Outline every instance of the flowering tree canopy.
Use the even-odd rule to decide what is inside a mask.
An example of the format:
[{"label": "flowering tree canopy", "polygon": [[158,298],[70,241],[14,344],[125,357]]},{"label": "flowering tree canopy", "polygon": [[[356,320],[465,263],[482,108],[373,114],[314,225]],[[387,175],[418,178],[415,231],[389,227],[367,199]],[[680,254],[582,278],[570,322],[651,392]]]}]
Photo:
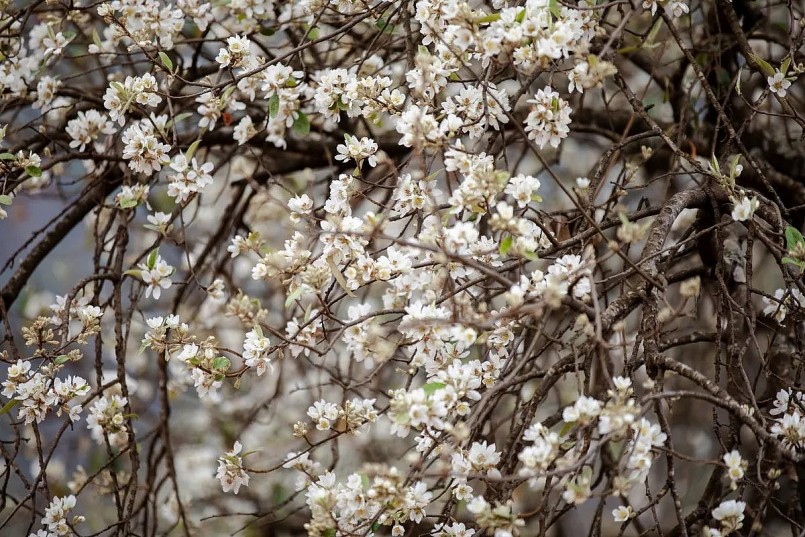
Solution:
[{"label": "flowering tree canopy", "polygon": [[439,537],[804,535],[805,531],[805,281],[805,85],[805,4],[748,0],[0,0],[0,263],[0,382],[0,534],[27,536],[430,536]]}]

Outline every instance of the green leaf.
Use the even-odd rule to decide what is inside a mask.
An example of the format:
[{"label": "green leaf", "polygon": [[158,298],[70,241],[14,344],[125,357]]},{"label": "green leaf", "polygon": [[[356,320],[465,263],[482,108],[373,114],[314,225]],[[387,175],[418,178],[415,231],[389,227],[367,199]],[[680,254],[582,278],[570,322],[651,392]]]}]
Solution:
[{"label": "green leaf", "polygon": [[561,9],[557,0],[549,0],[549,9],[552,15],[557,18],[557,19],[561,17]]},{"label": "green leaf", "polygon": [[418,48],[418,53],[421,54],[426,55],[430,55],[430,51],[429,50],[426,46],[422,45],[420,45],[416,48]]},{"label": "green leaf", "polygon": [[395,25],[386,20],[382,18],[378,18],[374,26],[383,33],[393,33],[395,29]]},{"label": "green leaf", "polygon": [[139,202],[135,199],[128,199],[120,202],[120,207],[124,209],[127,209],[132,208],[137,206]]},{"label": "green leaf", "polygon": [[516,22],[521,23],[524,21],[526,13],[526,9],[522,8],[517,14],[515,18]]},{"label": "green leaf", "polygon": [[12,153],[4,152],[5,153],[0,153],[0,160],[16,160],[16,156]]},{"label": "green leaf", "polygon": [[59,355],[53,362],[57,365],[61,365],[69,361],[69,356],[65,355]]},{"label": "green leaf", "polygon": [[309,117],[305,113],[300,112],[298,116],[295,120],[292,127],[293,130],[297,135],[302,136],[309,134],[311,126]]},{"label": "green leaf", "polygon": [[147,259],[147,266],[149,270],[153,270],[155,267],[157,261],[158,253],[158,249],[153,249],[150,253]]},{"label": "green leaf", "polygon": [[315,40],[319,38],[320,36],[320,29],[317,27],[313,27],[309,30],[308,34],[308,38],[311,40]]},{"label": "green leaf", "polygon": [[507,235],[501,242],[499,246],[499,252],[501,256],[505,256],[511,248],[513,244],[513,238],[511,235]]},{"label": "green leaf", "polygon": [[193,115],[189,112],[183,112],[185,113],[178,114],[172,119],[166,123],[166,129],[170,129],[172,126],[177,124]]},{"label": "green leaf", "polygon": [[0,195],[0,205],[10,205],[12,204],[12,200],[11,196],[7,195]]},{"label": "green leaf", "polygon": [[650,45],[654,43],[661,27],[662,19],[658,19],[657,21],[650,31],[645,41],[645,45]]},{"label": "green leaf", "polygon": [[497,21],[501,19],[500,13],[493,13],[476,19],[473,21],[477,24],[485,24]]},{"label": "green leaf", "polygon": [[1,408],[0,409],[0,415],[3,415],[7,413],[17,405],[20,401],[17,399],[11,399]]},{"label": "green leaf", "polygon": [[187,151],[185,155],[188,162],[189,161],[190,161],[198,148],[200,144],[201,140],[200,139],[195,141],[189,146]]},{"label": "green leaf", "polygon": [[173,63],[169,56],[164,52],[160,51],[158,54],[162,62],[162,63],[168,70],[172,72],[173,68]]},{"label": "green leaf", "polygon": [[267,36],[272,36],[276,33],[276,29],[272,27],[261,27],[260,32],[260,34]]},{"label": "green leaf", "polygon": [[767,76],[774,76],[775,72],[774,68],[767,62],[758,56],[754,54],[750,54],[751,59],[754,61]]},{"label": "green leaf", "polygon": [[274,93],[270,99],[268,105],[268,109],[270,118],[274,118],[278,114],[280,102],[280,99],[278,93]]},{"label": "green leaf", "polygon": [[97,31],[97,29],[93,28],[93,32],[92,36],[93,42],[98,48],[101,48],[102,44],[101,40]]},{"label": "green leaf", "polygon": [[521,255],[525,258],[530,261],[536,261],[540,259],[536,253],[537,252],[526,251]]},{"label": "green leaf", "polygon": [[301,295],[303,291],[303,287],[299,286],[296,290],[287,297],[285,301],[285,309],[289,308]]},{"label": "green leaf", "polygon": [[791,264],[797,266],[801,268],[804,264],[802,261],[786,256],[785,255],[782,259],[783,264]]},{"label": "green leaf", "polygon": [[347,295],[351,297],[355,297],[355,295],[349,287],[347,282],[343,274],[337,266],[332,257],[327,256],[327,264],[333,276],[338,284]]},{"label": "green leaf", "polygon": [[231,361],[225,357],[218,357],[213,360],[212,364],[213,368],[217,370],[221,370],[225,371],[228,370],[231,365]]},{"label": "green leaf", "polygon": [[446,384],[438,382],[433,382],[424,384],[423,389],[427,395],[431,395],[437,391],[444,388]]},{"label": "green leaf", "polygon": [[786,75],[791,64],[792,59],[790,55],[782,62],[780,70],[783,74],[784,75]]},{"label": "green leaf", "polygon": [[571,430],[574,425],[575,422],[569,422],[564,424],[560,430],[560,434],[559,432],[560,437],[564,436]]},{"label": "green leaf", "polygon": [[785,230],[786,242],[788,250],[793,250],[798,243],[805,242],[805,239],[800,231],[792,226],[787,226]]},{"label": "green leaf", "polygon": [[38,167],[33,165],[30,165],[25,167],[25,172],[30,176],[36,178],[41,177],[42,173],[42,169]]}]

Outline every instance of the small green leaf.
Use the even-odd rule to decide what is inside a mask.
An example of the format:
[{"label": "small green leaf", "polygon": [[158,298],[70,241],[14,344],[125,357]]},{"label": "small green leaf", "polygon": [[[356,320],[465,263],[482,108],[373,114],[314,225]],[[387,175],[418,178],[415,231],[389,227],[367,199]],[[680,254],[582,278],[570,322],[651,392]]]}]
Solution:
[{"label": "small green leaf", "polygon": [[658,19],[657,21],[650,31],[646,39],[645,44],[650,45],[654,43],[656,39],[662,24],[662,19]]},{"label": "small green leaf", "polygon": [[526,8],[522,8],[517,14],[515,18],[516,22],[521,23],[524,21],[526,13]]},{"label": "small green leaf", "polygon": [[57,365],[61,365],[69,361],[69,356],[65,355],[59,355],[53,362]]},{"label": "small green leaf", "polygon": [[786,256],[785,255],[782,259],[783,264],[791,264],[797,266],[801,268],[803,266],[803,262],[799,260]]},{"label": "small green leaf", "polygon": [[477,24],[485,24],[497,21],[501,19],[500,13],[493,13],[476,19],[473,21]]},{"label": "small green leaf", "polygon": [[787,226],[785,230],[786,243],[788,250],[793,250],[798,243],[805,242],[805,239],[799,230],[798,230],[792,226]]},{"label": "small green leaf", "polygon": [[782,62],[780,70],[783,74],[784,75],[786,75],[791,64],[792,59],[790,55]]},{"label": "small green leaf", "polygon": [[539,259],[538,254],[537,256],[536,252],[526,251],[521,255],[525,258],[530,261],[538,261]]},{"label": "small green leaf", "polygon": [[16,160],[16,156],[12,153],[4,152],[5,153],[0,153],[0,160]]},{"label": "small green leaf", "polygon": [[313,27],[309,30],[308,34],[308,38],[311,40],[315,40],[319,38],[320,36],[320,29],[317,27]]},{"label": "small green leaf", "polygon": [[120,207],[124,209],[127,209],[132,208],[137,206],[139,202],[135,199],[127,199],[120,202]]},{"label": "small green leaf", "polygon": [[499,246],[499,252],[501,256],[506,256],[513,244],[513,238],[511,235],[507,235],[501,242]]},{"label": "small green leaf", "polygon": [[297,135],[302,136],[309,134],[311,126],[309,118],[306,114],[300,112],[298,116],[295,120],[292,127],[293,130]]},{"label": "small green leaf", "polygon": [[0,409],[0,415],[3,415],[7,413],[17,405],[20,401],[17,399],[11,399],[1,408]]},{"label": "small green leaf", "polygon": [[430,51],[429,50],[426,46],[422,45],[419,45],[418,48],[418,53],[421,54],[426,55],[430,55]]},{"label": "small green leaf", "polygon": [[327,264],[333,276],[338,284],[347,295],[351,297],[355,297],[355,295],[349,287],[347,282],[343,274],[337,266],[332,257],[327,256]]},{"label": "small green leaf", "polygon": [[169,56],[164,52],[160,51],[158,54],[162,62],[162,63],[168,70],[172,72],[173,68],[173,63]]},{"label": "small green leaf", "polygon": [[0,195],[0,205],[10,205],[12,204],[12,200],[11,196],[7,195]]},{"label": "small green leaf", "polygon": [[278,114],[280,102],[280,99],[278,93],[274,93],[270,99],[268,105],[268,109],[270,118],[274,118]]},{"label": "small green leaf", "polygon": [[158,254],[158,249],[153,249],[150,253],[147,259],[147,266],[149,270],[153,270],[155,268],[157,260]]},{"label": "small green leaf", "polygon": [[92,36],[93,42],[98,48],[101,48],[102,44],[101,40],[97,31],[97,29],[93,28],[93,32]]},{"label": "small green leaf", "polygon": [[221,99],[222,102],[228,102],[228,101],[236,89],[237,89],[235,85],[228,87],[223,93]]},{"label": "small green leaf", "polygon": [[437,391],[444,388],[446,384],[438,382],[433,382],[424,384],[423,389],[427,395],[431,395]]},{"label": "small green leaf", "polygon": [[287,297],[285,303],[285,309],[289,308],[301,295],[303,291],[303,287],[299,286],[296,290]]},{"label": "small green leaf", "polygon": [[31,177],[37,178],[42,176],[42,172],[41,168],[38,167],[33,165],[30,165],[25,167],[25,172]]},{"label": "small green leaf", "polygon": [[767,62],[758,56],[754,54],[750,54],[751,59],[754,61],[767,76],[774,76],[775,72],[774,68]]},{"label": "small green leaf", "polygon": [[213,360],[212,364],[213,368],[217,370],[221,370],[225,371],[228,370],[231,365],[231,361],[225,357],[218,357]]},{"label": "small green leaf", "polygon": [[187,151],[185,155],[188,162],[189,161],[190,161],[198,148],[200,144],[201,140],[200,139],[195,141],[189,146]]},{"label": "small green leaf", "polygon": [[193,115],[192,114],[191,112],[185,112],[179,114],[175,116],[176,117],[165,125],[169,128],[173,125],[177,124]]},{"label": "small green leaf", "polygon": [[260,32],[263,35],[268,36],[272,36],[276,33],[276,29],[272,27],[261,27]]},{"label": "small green leaf", "polygon": [[571,430],[574,425],[574,422],[569,422],[564,424],[560,430],[560,434],[559,432],[560,437],[564,436]]},{"label": "small green leaf", "polygon": [[381,17],[376,20],[375,27],[383,33],[393,33],[395,29],[395,25],[391,24],[390,22],[386,20]]},{"label": "small green leaf", "polygon": [[558,19],[561,17],[561,9],[557,0],[549,0],[549,9],[552,15]]}]

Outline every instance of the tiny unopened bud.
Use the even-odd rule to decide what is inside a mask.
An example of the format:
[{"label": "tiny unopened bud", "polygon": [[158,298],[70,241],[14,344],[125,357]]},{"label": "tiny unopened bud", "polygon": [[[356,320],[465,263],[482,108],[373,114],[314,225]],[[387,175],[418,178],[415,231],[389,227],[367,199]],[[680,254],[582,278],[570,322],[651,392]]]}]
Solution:
[{"label": "tiny unopened bud", "polygon": [[303,437],[308,433],[307,425],[301,421],[297,421],[293,426],[293,437],[299,438]]}]

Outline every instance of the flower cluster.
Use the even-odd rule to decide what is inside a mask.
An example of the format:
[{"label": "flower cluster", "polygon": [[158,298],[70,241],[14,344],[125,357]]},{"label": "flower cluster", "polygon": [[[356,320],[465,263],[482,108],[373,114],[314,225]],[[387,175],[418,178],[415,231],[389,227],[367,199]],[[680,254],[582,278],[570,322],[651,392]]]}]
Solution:
[{"label": "flower cluster", "polygon": [[72,527],[85,521],[85,517],[78,515],[68,518],[70,512],[76,505],[76,497],[72,495],[62,497],[54,496],[45,511],[45,515],[41,521],[42,525],[47,527],[47,531],[43,530],[39,530],[36,534],[31,534],[31,537],[43,537],[60,536],[71,537],[76,535]]},{"label": "flower cluster", "polygon": [[68,376],[63,379],[54,376],[55,368],[44,367],[39,371],[32,371],[31,362],[19,360],[8,368],[7,380],[3,381],[2,395],[7,398],[12,398],[22,404],[17,417],[27,423],[41,423],[52,410],[59,416],[64,411],[72,422],[79,421],[82,410],[82,405],[72,403],[75,399],[84,397],[89,394],[90,388],[85,379],[78,376]]},{"label": "flower cluster", "polygon": [[109,112],[110,119],[117,122],[122,127],[126,121],[126,115],[134,105],[146,107],[156,107],[163,100],[158,94],[156,77],[146,72],[144,75],[135,77],[127,76],[123,83],[115,81],[111,82],[104,96],[104,106]]},{"label": "flower cluster", "polygon": [[216,476],[221,482],[223,492],[227,492],[231,491],[237,495],[241,486],[249,486],[250,477],[243,465],[243,457],[246,455],[240,455],[242,449],[242,445],[239,441],[235,441],[233,448],[218,459],[219,466]]},{"label": "flower cluster", "polygon": [[770,415],[775,416],[771,429],[771,433],[779,437],[785,446],[793,450],[797,450],[805,447],[805,414],[803,410],[805,403],[805,392],[782,389],[777,393],[774,403],[774,408],[770,410]]},{"label": "flower cluster", "polygon": [[310,537],[323,537],[330,534],[348,535],[375,522],[380,526],[391,526],[393,535],[400,535],[404,524],[408,521],[420,522],[426,514],[426,509],[430,504],[432,497],[425,483],[421,481],[406,483],[404,476],[394,467],[376,465],[365,468],[364,472],[351,474],[344,483],[338,482],[335,473],[329,472],[319,475],[317,479],[307,487],[306,494],[307,504],[311,512],[311,520],[304,526]]},{"label": "flower cluster", "polygon": [[[344,431],[350,432],[355,435],[359,435],[366,424],[375,422],[378,417],[378,413],[374,406],[376,399],[355,399],[344,403],[343,406],[328,402],[324,400],[317,401],[308,409],[307,414],[315,424],[317,430],[322,431],[333,429],[339,420],[343,420]],[[303,424],[300,430],[306,430]]]},{"label": "flower cluster", "polygon": [[128,441],[128,433],[125,414],[128,400],[119,394],[111,394],[102,396],[91,405],[88,411],[87,426],[96,442],[102,445],[107,441],[112,445],[118,447],[125,446]]}]

